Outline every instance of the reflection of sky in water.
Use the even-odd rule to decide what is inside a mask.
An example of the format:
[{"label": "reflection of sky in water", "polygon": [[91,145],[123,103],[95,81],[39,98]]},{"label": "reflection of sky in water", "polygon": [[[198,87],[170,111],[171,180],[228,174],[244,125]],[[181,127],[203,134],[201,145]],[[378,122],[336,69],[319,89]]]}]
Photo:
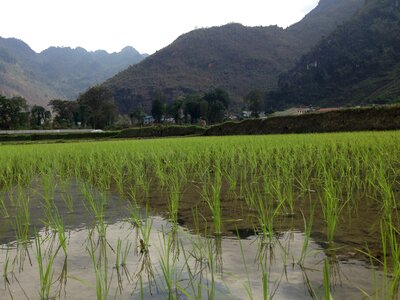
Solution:
[{"label": "reflection of sky in water", "polygon": [[[211,275],[206,266],[210,259],[207,250],[211,251],[215,266],[215,287],[216,299],[249,299],[246,288],[253,294],[254,299],[261,299],[263,289],[259,261],[260,253],[265,254],[266,269],[268,277],[270,295],[274,295],[274,299],[309,299],[310,295],[305,282],[309,281],[317,296],[323,295],[322,270],[325,253],[321,246],[311,238],[305,263],[303,267],[298,264],[301,254],[304,238],[302,232],[280,232],[272,246],[260,249],[260,244],[252,231],[244,229],[239,232],[242,240],[226,236],[220,240],[193,235],[180,226],[177,233],[178,246],[183,246],[178,255],[173,268],[173,279],[177,281],[180,287],[192,294],[192,286],[189,280],[189,272],[184,262],[188,259],[188,263],[197,281],[202,274],[203,280],[201,287],[203,298],[207,298],[207,289],[211,284]],[[61,298],[70,299],[95,299],[95,275],[92,262],[87,250],[89,230],[95,227],[95,219],[85,205],[77,183],[71,183],[66,193],[56,188],[54,196],[57,207],[63,214],[68,240],[68,252],[67,261],[68,279],[65,291],[61,291]],[[141,262],[138,252],[138,240],[137,231],[132,224],[126,221],[130,216],[126,200],[111,195],[107,198],[105,222],[107,226],[107,252],[108,276],[111,281],[109,295],[122,299],[132,299],[132,295],[140,293],[138,278]],[[9,270],[15,270],[10,276],[10,291],[15,299],[22,299],[25,295],[38,295],[39,282],[37,264],[35,258],[34,245],[17,249],[15,241],[14,217],[0,219],[0,264],[3,268],[8,255],[10,263]],[[362,294],[359,290],[372,294],[374,290],[373,272],[365,263],[349,259],[340,261],[334,254],[329,257],[331,264],[331,279],[334,299],[348,299],[361,298]],[[152,217],[153,223],[150,240],[149,255],[154,273],[154,282],[150,296],[147,275],[143,273],[143,286],[146,298],[166,299],[168,295],[160,263],[163,250],[163,238],[171,229],[171,225],[160,217]],[[41,190],[31,189],[29,193],[30,201],[30,228],[36,227],[43,236],[50,233],[43,226],[43,211],[40,200]],[[131,247],[127,260],[126,269],[115,269],[115,253],[118,240],[122,240],[122,248],[131,242]],[[56,257],[54,279],[58,278],[65,262],[63,254],[61,250]],[[63,198],[67,193],[73,200],[73,212],[69,213]],[[5,284],[0,290],[0,299],[11,298]],[[200,261],[204,264],[203,274],[198,265]],[[10,206],[10,216],[15,212],[15,207]],[[23,263],[23,271],[19,272],[21,260]],[[377,272],[378,283],[382,276]],[[200,253],[196,245],[205,251]],[[197,292],[196,281],[194,287]]]},{"label": "reflection of sky in water", "polygon": [[[177,235],[185,250],[180,250],[179,257],[173,269],[180,287],[191,293],[191,286],[188,280],[188,271],[184,264],[186,255],[189,259],[189,265],[194,269],[195,261],[192,255],[196,254],[195,245],[203,245],[205,250],[211,249],[216,266],[215,286],[217,299],[249,299],[244,287],[250,284],[254,299],[262,299],[262,288],[261,275],[258,261],[260,244],[254,237],[240,241],[233,238],[223,238],[219,244],[213,239],[192,235],[179,227]],[[325,256],[319,245],[311,240],[305,266],[304,273],[297,263],[300,256],[304,237],[301,232],[284,233],[270,248],[264,249],[266,257],[270,294],[274,293],[274,299],[309,299],[310,297],[304,282],[307,277],[317,294],[321,296],[323,291],[322,278],[322,267]],[[108,270],[108,276],[113,279],[110,288],[110,296],[117,295],[117,299],[132,299],[132,293],[136,295],[140,292],[139,284],[134,291],[137,273],[140,268],[139,256],[135,251],[137,244],[136,231],[129,222],[117,221],[107,226]],[[68,280],[66,288],[66,299],[95,299],[95,278],[92,262],[86,250],[88,243],[88,229],[79,226],[68,231]],[[342,263],[336,260],[331,269],[331,281],[334,285],[334,299],[352,299],[362,297],[359,288],[372,293],[373,287],[373,274],[369,268],[357,261]],[[170,231],[171,227],[161,217],[154,217],[149,250],[156,283],[152,285],[152,296],[148,293],[147,276],[143,274],[145,299],[166,299],[167,294],[160,263],[163,246],[163,235]],[[39,281],[33,249],[29,250],[32,261],[32,267],[29,263],[29,259],[25,259],[23,272],[19,273],[16,266],[15,276],[28,295],[37,295]],[[122,289],[119,295],[118,278],[115,266],[115,251],[118,239],[122,240],[123,247],[128,243],[133,243],[128,257],[126,269],[121,276]],[[64,265],[64,255],[60,252],[55,262],[55,279]],[[15,282],[11,280],[14,299],[24,298],[22,292]],[[203,272],[203,297],[207,294],[207,283],[210,287],[210,273]],[[7,252],[4,246],[0,252],[0,260],[3,264]],[[11,249],[7,255],[13,259],[16,255],[16,249]],[[0,295],[2,299],[8,297],[6,291],[1,288]],[[204,257],[204,262],[208,261],[208,257]]]}]

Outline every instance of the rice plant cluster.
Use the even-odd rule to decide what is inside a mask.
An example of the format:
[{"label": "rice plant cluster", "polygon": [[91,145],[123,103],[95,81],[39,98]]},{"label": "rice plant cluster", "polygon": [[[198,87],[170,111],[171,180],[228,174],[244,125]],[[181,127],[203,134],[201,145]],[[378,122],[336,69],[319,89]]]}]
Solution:
[{"label": "rice plant cluster", "polygon": [[[89,142],[54,144],[0,145],[0,232],[5,232],[0,241],[1,248],[0,261],[4,283],[0,296],[12,298],[17,288],[27,297],[44,299],[73,297],[67,287],[73,282],[93,289],[93,299],[117,299],[127,290],[138,298],[171,299],[220,299],[222,294],[229,294],[229,284],[223,285],[225,259],[221,250],[226,239],[238,241],[241,274],[235,274],[244,283],[240,286],[248,299],[270,299],[280,292],[280,285],[290,268],[302,271],[307,296],[316,299],[333,299],[340,288],[334,284],[335,270],[340,256],[352,255],[362,260],[373,272],[372,289],[356,287],[362,297],[373,299],[395,299],[399,296],[400,270],[400,202],[400,132],[371,132],[361,133],[183,138]],[[82,247],[87,256],[93,280],[89,282],[67,267],[73,258],[70,219],[84,214],[86,237]],[[124,222],[131,225],[113,245],[110,241],[108,216],[115,205],[123,206]],[[299,231],[304,238],[298,254],[293,255],[289,244],[282,244],[282,235],[289,235]],[[36,295],[30,295],[19,279],[27,268],[32,269],[37,283]],[[318,265],[308,266],[309,257],[317,255],[309,246],[311,240],[318,241],[323,258]],[[249,263],[246,243],[241,234],[245,230],[257,249],[255,257]],[[271,276],[275,260],[282,261],[285,267],[281,277]],[[260,275],[255,282],[248,263],[255,264]],[[352,244],[348,232],[354,232],[362,242]],[[309,269],[318,270],[319,281],[310,279]],[[166,222],[159,228],[154,227],[159,217]]]}]

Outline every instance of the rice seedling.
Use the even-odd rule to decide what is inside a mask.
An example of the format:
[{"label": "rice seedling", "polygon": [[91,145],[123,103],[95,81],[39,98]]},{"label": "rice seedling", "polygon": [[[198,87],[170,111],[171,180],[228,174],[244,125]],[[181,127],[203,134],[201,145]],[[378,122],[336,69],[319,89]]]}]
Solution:
[{"label": "rice seedling", "polygon": [[129,207],[130,207],[131,219],[132,224],[139,232],[141,236],[138,236],[139,242],[138,246],[136,247],[139,257],[139,261],[135,276],[136,280],[135,286],[135,290],[139,281],[140,281],[142,289],[142,276],[146,274],[148,282],[150,294],[152,294],[152,286],[153,284],[157,287],[150,254],[149,250],[150,246],[150,241],[151,233],[153,222],[149,214],[149,208],[146,204],[145,214],[143,218],[142,213],[139,206],[135,203],[131,203]]},{"label": "rice seedling", "polygon": [[9,266],[9,261],[10,263],[9,254],[9,250],[7,247],[7,250],[5,258],[3,264],[2,271],[4,282],[5,287],[10,284],[9,278],[9,271],[10,273]]},{"label": "rice seedling", "polygon": [[84,201],[83,203],[87,210],[92,216],[96,220],[95,224],[97,228],[100,235],[105,235],[106,228],[105,219],[105,212],[107,201],[107,196],[105,192],[97,192],[92,188],[85,184],[82,184],[81,187],[82,194],[84,195]]},{"label": "rice seedling", "polygon": [[171,258],[172,250],[172,243],[171,235],[167,234],[161,233],[161,237],[159,236],[161,246],[159,258],[159,261],[163,277],[163,281],[166,286],[167,296],[166,298],[170,300],[174,299],[178,299],[178,291],[179,291],[176,287],[176,283],[177,281],[175,272],[176,264],[175,266],[176,260]]},{"label": "rice seedling", "polygon": [[34,235],[35,245],[35,253],[38,266],[39,276],[39,285],[40,283],[39,295],[41,299],[47,299],[51,298],[51,288],[53,284],[54,268],[54,261],[58,253],[61,248],[61,244],[53,251],[49,251],[46,254],[43,250],[42,245],[45,241],[39,234],[35,229]]},{"label": "rice seedling", "polygon": [[144,203],[146,203],[147,200],[149,196],[150,188],[152,181],[152,177],[148,176],[146,172],[150,172],[150,170],[146,170],[145,165],[144,167],[143,162],[139,162],[134,166],[131,169],[134,182],[134,183],[130,188],[129,193],[132,199],[135,199],[136,202],[140,201]]},{"label": "rice seedling", "polygon": [[313,171],[315,167],[315,162],[313,158],[314,149],[309,145],[303,145],[296,149],[303,154],[301,155],[297,155],[294,164],[294,168],[296,171],[296,175],[294,179],[296,183],[296,187],[302,195],[306,195],[312,191],[312,179]]},{"label": "rice seedling", "polygon": [[338,193],[337,185],[332,177],[329,173],[325,173],[323,197],[321,200],[321,206],[325,221],[326,221],[327,237],[327,241],[332,244],[334,235],[337,223],[341,212],[348,202],[341,199]]},{"label": "rice seedling", "polygon": [[[247,282],[245,283],[244,284],[244,288],[247,294],[247,295],[251,300],[255,298],[254,297],[252,289],[252,283],[249,276],[249,273],[246,261],[246,256],[245,256],[242,242],[240,239],[239,235],[238,233],[238,238],[240,247],[240,251],[243,262],[243,266],[245,271],[245,274],[247,278]],[[263,281],[264,283],[264,279],[263,277]]]},{"label": "rice seedling", "polygon": [[60,196],[65,205],[69,214],[74,212],[74,201],[70,193],[69,189],[70,189],[68,180],[61,180],[60,185]]},{"label": "rice seedling", "polygon": [[304,227],[304,239],[301,252],[300,258],[298,262],[299,265],[304,265],[305,260],[307,255],[308,248],[310,240],[310,237],[312,230],[314,219],[315,204],[314,206],[313,204],[310,211],[310,215],[308,219],[308,224],[306,218],[302,212]]},{"label": "rice seedling", "polygon": [[131,242],[127,241],[124,248],[122,246],[123,243],[121,239],[118,239],[116,250],[116,262],[115,266],[118,267],[116,266],[126,267],[127,265],[127,260],[131,250],[132,244]]},{"label": "rice seedling", "polygon": [[[200,236],[199,218],[199,214],[197,209],[193,209],[193,216],[196,226],[195,224],[197,234],[193,237],[190,240],[191,249],[186,250],[181,240],[181,246],[184,258],[186,269],[189,276],[189,283],[192,293],[194,299],[202,299],[203,291],[207,282],[207,270],[209,265],[208,262],[208,240]],[[178,289],[186,295],[187,291],[179,286],[178,285]],[[207,223],[205,226],[205,233],[207,230]],[[190,263],[190,261],[194,261]]]},{"label": "rice seedling", "polygon": [[0,213],[2,214],[3,218],[8,218],[10,217],[5,200],[2,191],[0,191]]},{"label": "rice seedling", "polygon": [[123,245],[123,241],[120,239],[118,239],[116,248],[115,252],[116,256],[115,261],[115,269],[117,270],[118,284],[120,292],[121,293],[123,288],[122,287],[122,277],[121,273],[122,273],[120,269],[122,269],[122,270],[129,282],[131,281],[131,275],[127,267],[127,260],[131,250],[132,244],[132,242],[128,241],[126,242],[124,248]]},{"label": "rice seedling", "polygon": [[25,195],[23,191],[19,189],[17,197],[17,206],[15,219],[16,231],[16,238],[19,244],[29,243],[30,235],[30,219],[29,206],[30,200],[29,196]]},{"label": "rice seedling", "polygon": [[[258,268],[261,273],[261,277],[262,293],[264,299],[272,299],[275,295],[281,283],[285,274],[287,280],[287,264],[288,250],[282,245],[280,240],[276,239],[273,243],[267,246],[263,240],[257,240],[257,254],[254,262],[257,263]],[[276,252],[277,248],[281,250],[282,258],[282,272],[279,274],[276,273],[273,280],[272,276],[273,272],[271,271],[273,266],[276,262],[276,257],[274,253]]]},{"label": "rice seedling", "polygon": [[140,207],[135,203],[130,203],[129,207],[131,216],[130,220],[135,228],[137,228],[140,233],[140,237],[139,238],[141,242],[138,247],[141,253],[147,253],[149,249],[150,243],[150,238],[151,230],[153,222],[149,214],[149,207],[147,204],[145,209],[144,216],[142,211]]},{"label": "rice seedling", "polygon": [[[95,274],[96,282],[96,295],[98,300],[103,300],[108,299],[109,291],[108,264],[107,248],[108,247],[106,238],[103,231],[98,237],[97,243],[94,240],[94,230],[90,230],[88,238],[88,245],[87,250],[92,262]],[[96,251],[99,253],[96,255]]]},{"label": "rice seedling", "polygon": [[324,260],[323,275],[323,279],[324,295],[324,299],[327,300],[333,300],[333,298],[330,291],[330,277],[329,272],[330,274],[329,267],[329,263],[327,259]]},{"label": "rice seedling", "polygon": [[14,290],[12,286],[14,282],[16,282],[26,299],[30,299],[29,298],[23,287],[21,285],[15,273],[14,274],[14,269],[15,259],[10,265],[10,259],[9,252],[10,254],[10,249],[8,246],[6,249],[6,255],[3,262],[2,272],[3,272],[4,285],[4,289],[8,294],[10,297],[10,299],[14,299],[15,297],[13,294]]},{"label": "rice seedling", "polygon": [[378,189],[382,203],[382,207],[384,215],[388,217],[391,216],[394,212],[397,213],[397,208],[398,206],[396,198],[394,194],[393,188],[391,188],[395,185],[389,181],[389,177],[385,172],[385,168],[381,163],[378,170],[378,174],[377,181]]},{"label": "rice seedling", "polygon": [[[383,270],[386,277],[391,279],[387,285],[385,280],[383,290],[387,292],[386,297],[389,299],[396,299],[399,293],[400,277],[400,244],[398,240],[398,236],[400,235],[400,231],[396,229],[393,223],[390,214],[387,220],[381,221],[381,235],[383,258],[381,262],[383,266]],[[389,268],[391,265],[391,271]]]},{"label": "rice seedling", "polygon": [[43,201],[43,205],[45,209],[50,211],[53,207],[54,205],[55,193],[56,185],[54,181],[53,174],[49,173],[50,174],[43,174],[42,177],[42,186],[43,192],[42,197]]},{"label": "rice seedling", "polygon": [[53,248],[55,244],[58,249],[57,254],[61,248],[64,254],[64,261],[63,266],[58,278],[55,281],[59,283],[58,289],[58,296],[60,296],[62,290],[66,288],[67,282],[68,276],[67,278],[68,270],[67,268],[68,264],[68,253],[67,249],[68,245],[67,240],[67,236],[65,231],[64,220],[60,215],[59,211],[55,205],[51,208],[45,209],[46,215],[48,219],[42,222],[47,225],[50,230],[51,240],[49,237],[47,244],[49,245],[47,249],[49,253],[53,253]]},{"label": "rice seedling", "polygon": [[222,218],[221,203],[221,193],[222,183],[221,172],[219,168],[215,168],[217,169],[213,170],[213,174],[208,174],[206,180],[207,180],[205,185],[203,185],[202,196],[209,208],[211,212],[216,236],[221,235],[222,231],[222,223],[221,216]]},{"label": "rice seedling", "polygon": [[222,237],[220,236],[216,236],[215,238],[214,236],[215,250],[216,264],[216,268],[217,274],[221,275],[224,273],[223,270],[223,260],[222,241]]},{"label": "rice seedling", "polygon": [[58,233],[57,234],[59,244],[63,250],[65,256],[67,256],[67,238],[65,230],[64,221],[59,212],[56,208],[53,212],[50,223],[53,228],[54,232]]},{"label": "rice seedling", "polygon": [[261,256],[260,258],[260,264],[262,277],[261,282],[262,280],[263,294],[263,299],[265,300],[274,298],[273,297],[272,295],[270,298],[269,291],[268,272],[267,270],[266,261],[261,259]]},{"label": "rice seedling", "polygon": [[[192,252],[188,253],[187,252],[181,241],[181,245],[184,261],[184,266],[186,267],[186,271],[188,275],[188,285],[190,288],[190,293],[187,288],[183,288],[179,282],[177,284],[177,289],[183,294],[189,298],[196,299],[201,299],[202,294],[203,282],[203,273],[205,266],[203,268],[203,259],[196,257]],[[191,258],[195,257],[194,268],[192,265]],[[201,265],[199,270],[198,267],[198,263]]]},{"label": "rice seedling", "polygon": [[210,281],[207,281],[207,285],[208,299],[212,299],[210,300],[216,299],[215,281],[216,271],[216,262],[214,256],[214,252],[211,241],[206,244],[207,254],[207,266],[208,266],[207,270],[209,271]]},{"label": "rice seedling", "polygon": [[[101,299],[110,296],[110,288],[113,284],[109,266],[104,260],[111,247],[105,240],[109,218],[116,203],[109,201],[119,194],[119,205],[129,201],[127,213],[137,238],[132,244],[118,240],[116,249],[115,271],[123,273],[131,252],[139,254],[139,263],[133,280],[142,291],[140,296],[145,297],[143,289],[147,284],[151,288],[164,282],[158,282],[149,255],[159,252],[163,266],[162,275],[169,298],[218,298],[219,277],[227,267],[221,243],[233,231],[236,224],[253,239],[254,227],[259,239],[250,246],[258,249],[258,257],[252,262],[260,272],[259,282],[246,282],[247,295],[251,298],[259,297],[255,290],[259,285],[264,299],[273,297],[280,280],[271,266],[279,260],[284,266],[285,284],[290,284],[290,272],[306,270],[305,263],[314,259],[308,250],[314,241],[322,244],[321,232],[325,231],[329,247],[327,255],[334,258],[333,242],[340,233],[340,241],[347,244],[337,252],[352,252],[345,230],[367,233],[365,237],[374,253],[382,253],[382,257],[371,258],[373,254],[363,255],[377,264],[376,274],[382,269],[386,279],[375,298],[395,298],[399,279],[398,254],[399,218],[398,205],[400,166],[398,155],[400,148],[400,136],[398,132],[305,135],[220,137],[156,140],[95,142],[16,146],[12,145],[3,146],[0,158],[0,214],[10,220],[0,219],[1,226],[7,226],[11,220],[16,230],[5,230],[7,237],[16,235],[18,253],[29,257],[32,224],[50,227],[54,245],[50,252],[63,251],[65,258],[71,250],[65,227],[69,220],[75,221],[81,203],[74,200],[75,181],[79,185],[85,208],[95,222],[87,247],[88,253],[95,257],[93,277],[97,279],[96,292]],[[304,231],[299,257],[291,257],[290,249],[281,245],[279,236],[292,229]],[[168,216],[166,228],[171,229],[160,241],[161,246],[154,242],[153,220],[149,207],[159,216]],[[314,282],[303,272],[311,297],[315,297]],[[40,213],[42,219],[37,220],[38,208],[35,189],[42,191]],[[380,223],[381,246],[374,242],[373,235]],[[185,273],[183,281],[178,278],[176,271],[178,265],[183,266]],[[334,282],[335,267],[333,263],[330,267],[330,285]],[[212,231],[216,239],[208,239],[207,219]],[[185,231],[193,235],[189,244],[181,240],[189,235]],[[364,215],[373,216],[368,222],[359,222]],[[298,263],[291,271],[288,267],[295,258]],[[178,225],[178,219],[184,221],[184,230]],[[196,207],[192,216],[186,212]],[[52,285],[50,295],[56,291]],[[248,253],[242,249],[242,257]],[[365,224],[361,231],[359,224]],[[364,210],[371,210],[368,215]]]},{"label": "rice seedling", "polygon": [[273,190],[275,190],[276,196],[279,202],[283,202],[288,215],[293,216],[294,214],[294,183],[295,179],[294,172],[294,165],[295,165],[293,157],[294,156],[288,155],[285,159],[279,158],[278,163],[278,169],[279,171],[277,175],[277,180],[271,182]]},{"label": "rice seedling", "polygon": [[124,163],[119,163],[115,157],[113,157],[112,164],[114,167],[110,173],[112,174],[112,180],[115,184],[119,195],[123,196],[125,191],[125,179],[126,167]]},{"label": "rice seedling", "polygon": [[253,185],[249,187],[249,188],[245,196],[252,209],[253,207],[257,214],[259,236],[265,244],[272,245],[274,237],[274,221],[281,211],[281,209],[284,204],[284,200],[282,198],[276,205],[271,198],[263,194],[257,186]]},{"label": "rice seedling", "polygon": [[178,215],[181,190],[180,183],[178,179],[174,173],[171,177],[169,185],[169,191],[168,204],[169,216],[171,223],[175,226],[177,225],[178,219]]}]

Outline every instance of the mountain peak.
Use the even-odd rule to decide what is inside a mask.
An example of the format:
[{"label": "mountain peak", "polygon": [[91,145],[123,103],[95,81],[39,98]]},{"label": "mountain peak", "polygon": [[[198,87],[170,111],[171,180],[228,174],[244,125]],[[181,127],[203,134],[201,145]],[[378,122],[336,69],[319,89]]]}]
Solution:
[{"label": "mountain peak", "polygon": [[80,47],[75,48],[67,47],[49,47],[38,54],[31,49],[27,44],[20,40],[13,38],[8,39],[0,38],[0,76],[1,80],[0,85],[1,92],[8,96],[19,95],[26,98],[29,103],[43,105],[47,105],[48,101],[55,98],[62,99],[73,99],[92,85],[100,83],[131,65],[140,61],[145,58],[131,47],[125,48],[123,53],[115,53],[109,54],[103,50],[92,52]]},{"label": "mountain peak", "polygon": [[138,55],[140,55],[140,54],[136,49],[131,46],[127,46],[123,48],[120,52],[122,54]]},{"label": "mountain peak", "polygon": [[132,66],[103,83],[112,90],[121,112],[128,113],[138,105],[149,111],[151,107],[151,101],[155,90],[161,90],[169,101],[194,92],[206,92],[212,87],[219,87],[229,92],[236,108],[243,106],[242,100],[253,89],[270,90],[276,88],[279,74],[290,69],[300,57],[312,48],[322,36],[327,34],[334,30],[338,22],[343,22],[351,17],[351,11],[356,10],[358,4],[365,0],[322,0],[316,13],[311,13],[296,25],[286,30],[277,26],[268,26],[248,27],[238,23],[231,23],[221,26],[196,29],[180,36],[173,43],[150,56],[140,64]]},{"label": "mountain peak", "polygon": [[31,56],[36,54],[30,47],[30,46],[21,40],[16,38],[4,38],[0,37],[0,47],[13,49],[13,53],[14,55],[23,56]]}]

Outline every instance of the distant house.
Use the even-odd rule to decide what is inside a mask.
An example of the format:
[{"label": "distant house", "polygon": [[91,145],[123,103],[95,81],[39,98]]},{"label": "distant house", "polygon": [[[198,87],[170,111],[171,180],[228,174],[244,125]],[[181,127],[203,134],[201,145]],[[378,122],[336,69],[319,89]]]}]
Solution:
[{"label": "distant house", "polygon": [[225,115],[225,119],[233,121],[236,120],[240,119],[242,117],[239,115],[237,115],[230,113]]},{"label": "distant house", "polygon": [[[253,116],[253,112],[251,111],[242,111],[242,118],[252,118]],[[264,112],[260,112],[259,111],[258,116],[261,118],[265,117],[265,113]]]},{"label": "distant house", "polygon": [[252,111],[242,111],[242,117],[245,118],[250,118],[252,113]]},{"label": "distant house", "polygon": [[313,61],[315,62],[308,63],[306,67],[308,71],[309,70],[315,68],[319,67],[318,66],[318,61]]},{"label": "distant house", "polygon": [[152,124],[153,124],[155,120],[152,115],[148,115],[144,117],[143,122],[145,125]]},{"label": "distant house", "polygon": [[175,124],[176,123],[174,118],[165,118],[163,119],[164,123],[171,124]]},{"label": "distant house", "polygon": [[300,116],[302,114],[309,113],[314,111],[314,109],[310,108],[300,108],[300,110],[299,108],[297,112]]}]

